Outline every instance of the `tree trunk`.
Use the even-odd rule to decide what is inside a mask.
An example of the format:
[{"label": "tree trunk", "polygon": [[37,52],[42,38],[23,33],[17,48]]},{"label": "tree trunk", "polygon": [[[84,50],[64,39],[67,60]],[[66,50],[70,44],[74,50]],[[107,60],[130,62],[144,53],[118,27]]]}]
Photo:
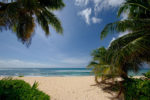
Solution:
[{"label": "tree trunk", "polygon": [[95,81],[97,84],[101,84],[100,83],[98,80],[98,76],[95,76]]}]

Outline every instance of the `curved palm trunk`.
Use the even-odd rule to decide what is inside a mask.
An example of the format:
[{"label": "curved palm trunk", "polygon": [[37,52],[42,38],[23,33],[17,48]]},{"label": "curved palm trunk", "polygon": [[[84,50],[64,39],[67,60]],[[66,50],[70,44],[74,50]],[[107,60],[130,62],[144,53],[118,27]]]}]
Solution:
[{"label": "curved palm trunk", "polygon": [[98,80],[98,76],[95,76],[95,81],[97,84],[101,84],[100,83]]},{"label": "curved palm trunk", "polygon": [[127,65],[125,64],[121,66],[120,67],[120,77],[124,80],[128,79],[128,72]]},{"label": "curved palm trunk", "polygon": [[122,90],[124,90],[124,86],[123,85],[125,81],[126,80],[130,79],[128,77],[128,72],[125,66],[123,68],[122,66],[122,71],[120,75],[120,77],[124,80],[120,82],[120,88],[119,92],[117,96],[117,98],[121,98],[119,97],[123,98],[120,100],[124,100],[124,96],[122,95],[124,95],[124,91]]},{"label": "curved palm trunk", "polygon": [[125,80],[128,79],[128,75],[126,74],[121,74],[121,76],[120,74],[121,78]]}]

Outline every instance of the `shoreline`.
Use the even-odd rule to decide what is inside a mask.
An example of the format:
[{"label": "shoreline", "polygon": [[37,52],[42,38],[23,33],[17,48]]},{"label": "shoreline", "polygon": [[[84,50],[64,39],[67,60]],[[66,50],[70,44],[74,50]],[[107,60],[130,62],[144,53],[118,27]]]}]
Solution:
[{"label": "shoreline", "polygon": [[[54,75],[44,76],[40,76],[30,75],[32,76],[28,75],[21,75],[11,76],[10,74],[10,77],[17,77],[21,76],[26,77],[83,77],[81,76],[85,77],[92,76],[96,76],[94,75]],[[0,77],[9,77],[9,75],[0,75]]]},{"label": "shoreline", "polygon": [[[56,75],[52,76],[54,75],[46,76],[36,76],[32,75],[34,76],[30,75],[32,76],[28,75],[30,76],[26,75],[25,76],[23,75],[17,76],[19,75],[13,76],[9,76],[5,75],[7,76],[3,75],[0,75],[0,79],[2,77],[21,77],[19,76],[24,77],[94,77],[96,75],[63,75],[65,76],[59,75],[61,76],[58,75],[54,76]],[[132,78],[137,77],[143,77],[145,75],[136,75],[132,76],[127,76],[130,77],[134,77]]]}]

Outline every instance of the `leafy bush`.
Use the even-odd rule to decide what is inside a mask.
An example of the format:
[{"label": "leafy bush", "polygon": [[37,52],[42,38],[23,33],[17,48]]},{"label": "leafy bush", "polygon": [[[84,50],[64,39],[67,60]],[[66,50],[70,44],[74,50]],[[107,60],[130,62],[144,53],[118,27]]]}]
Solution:
[{"label": "leafy bush", "polygon": [[132,79],[125,80],[124,86],[124,90],[125,100],[150,100],[150,80],[136,79],[130,78]]},{"label": "leafy bush", "polygon": [[25,77],[23,75],[19,75],[18,77]]},{"label": "leafy bush", "polygon": [[148,71],[148,72],[143,74],[146,78],[150,78],[150,71]]},{"label": "leafy bush", "polygon": [[32,87],[27,83],[25,81],[21,80],[14,79],[14,80],[11,78],[5,78],[1,80],[0,81],[0,100],[50,100],[50,97],[48,95],[41,91],[37,89],[38,85],[38,84],[39,83],[35,82]]}]

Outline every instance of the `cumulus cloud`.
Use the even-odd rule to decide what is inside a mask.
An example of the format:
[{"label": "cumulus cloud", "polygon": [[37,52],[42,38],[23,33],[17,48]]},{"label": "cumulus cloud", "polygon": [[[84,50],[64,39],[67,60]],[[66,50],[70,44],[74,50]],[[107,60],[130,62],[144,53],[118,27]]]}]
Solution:
[{"label": "cumulus cloud", "polygon": [[92,21],[95,25],[95,23],[99,23],[103,20],[102,19],[94,17],[92,17]]},{"label": "cumulus cloud", "polygon": [[124,0],[93,0],[94,4],[94,9],[95,13],[97,13],[103,10],[106,10],[114,8],[120,6],[123,2],[124,4]]},{"label": "cumulus cloud", "polygon": [[80,6],[86,6],[89,2],[89,0],[75,0],[75,5]]},{"label": "cumulus cloud", "polygon": [[[93,3],[94,4],[94,8],[93,6],[90,7],[92,8],[87,8],[84,10],[78,13],[78,14],[82,16],[87,24],[90,24],[90,21],[92,21],[92,23],[97,24],[95,23],[99,23],[103,20],[100,18],[98,18],[96,17],[98,13],[101,13],[99,12],[104,11],[112,9],[118,7],[126,1],[124,0],[74,0],[76,1],[75,4],[82,5],[86,6],[90,1],[92,5]],[[125,35],[129,33],[129,31],[125,31],[127,32],[120,33],[116,39],[114,36],[110,42],[109,46],[107,47],[109,47],[114,40]],[[124,20],[128,18],[128,12],[126,12],[121,15],[121,20]],[[93,12],[91,11],[94,11],[94,15],[92,15]],[[91,16],[93,17],[90,17]]]},{"label": "cumulus cloud", "polygon": [[[115,8],[119,6],[123,3],[124,3],[125,0],[75,0],[75,5],[78,6],[82,7],[82,9],[84,5],[84,8],[87,7],[91,6],[89,7],[91,8],[86,8],[86,9],[79,12],[78,14],[82,16],[87,24],[90,24],[90,19],[95,25],[95,23],[99,23],[101,21],[100,18],[96,18],[97,14],[104,10],[109,10]],[[126,18],[126,14],[122,15],[123,17],[123,19]],[[91,3],[91,5],[87,5],[90,3]],[[93,13],[94,15],[91,14]],[[89,16],[91,15],[92,17]],[[92,5],[93,4],[95,5]]]},{"label": "cumulus cloud", "polygon": [[90,18],[91,12],[91,8],[87,8],[78,13],[78,15],[82,16],[87,24],[90,24]]}]

